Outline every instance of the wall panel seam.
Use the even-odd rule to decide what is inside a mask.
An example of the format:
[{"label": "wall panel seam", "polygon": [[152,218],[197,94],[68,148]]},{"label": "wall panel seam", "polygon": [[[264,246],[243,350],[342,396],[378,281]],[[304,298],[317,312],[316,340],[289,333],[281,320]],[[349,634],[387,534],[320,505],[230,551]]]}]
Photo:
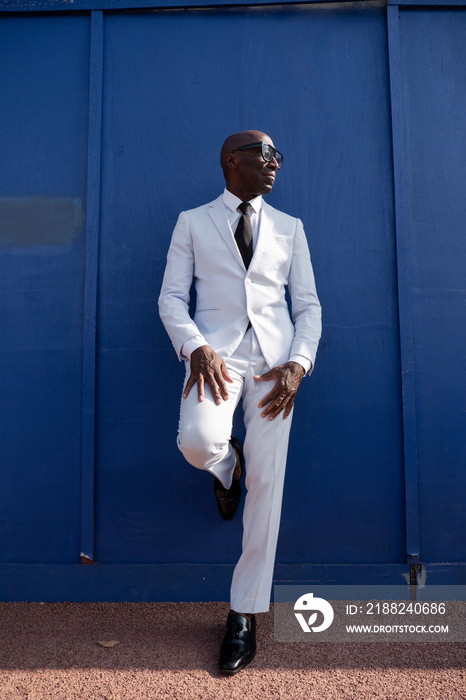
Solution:
[{"label": "wall panel seam", "polygon": [[103,11],[92,11],[91,16],[91,26],[88,151],[86,248],[85,265],[84,322],[83,335],[83,383],[82,406],[82,475],[81,498],[81,563],[91,563],[94,559],[95,439],[96,393],[96,351],[98,254],[100,219],[102,101],[103,77]]},{"label": "wall panel seam", "polygon": [[406,165],[406,146],[404,133],[402,71],[410,68],[403,66],[401,54],[401,43],[398,7],[387,7],[387,17],[392,128],[396,247],[399,321],[403,422],[405,489],[406,536],[407,560],[410,565],[420,562],[420,539],[419,516],[417,440],[415,379],[414,368],[414,337],[412,321],[412,286],[410,268],[409,229]]}]

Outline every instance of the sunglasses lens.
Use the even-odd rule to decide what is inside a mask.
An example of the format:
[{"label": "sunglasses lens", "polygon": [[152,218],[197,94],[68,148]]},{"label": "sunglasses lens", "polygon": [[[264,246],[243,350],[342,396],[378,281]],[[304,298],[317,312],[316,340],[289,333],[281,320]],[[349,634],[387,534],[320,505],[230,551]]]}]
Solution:
[{"label": "sunglasses lens", "polygon": [[262,143],[262,155],[265,161],[269,162],[273,159],[274,155],[274,151],[275,149],[273,147],[266,143]]},{"label": "sunglasses lens", "polygon": [[272,146],[266,143],[262,143],[262,156],[266,162],[270,162],[275,156],[275,158],[280,169],[283,159],[282,154],[278,151]]}]

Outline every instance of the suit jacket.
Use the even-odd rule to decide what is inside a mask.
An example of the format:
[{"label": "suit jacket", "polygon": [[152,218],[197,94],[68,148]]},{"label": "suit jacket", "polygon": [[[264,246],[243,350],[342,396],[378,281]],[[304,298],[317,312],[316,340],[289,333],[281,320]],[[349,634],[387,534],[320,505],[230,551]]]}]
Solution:
[{"label": "suit jacket", "polygon": [[[270,368],[288,361],[293,354],[300,354],[310,359],[313,367],[321,330],[321,307],[316,293],[314,277],[308,246],[301,221],[275,209],[263,201],[258,239],[249,268],[246,269],[235,241],[226,215],[222,195],[213,202],[180,214],[171,240],[159,302],[160,315],[179,358],[183,344],[196,335],[200,335],[224,359],[228,358],[240,343],[250,321],[255,332],[265,360]],[[191,285],[194,279],[197,299],[194,319],[189,316],[189,300]],[[286,285],[291,299],[291,318],[285,295]]]}]

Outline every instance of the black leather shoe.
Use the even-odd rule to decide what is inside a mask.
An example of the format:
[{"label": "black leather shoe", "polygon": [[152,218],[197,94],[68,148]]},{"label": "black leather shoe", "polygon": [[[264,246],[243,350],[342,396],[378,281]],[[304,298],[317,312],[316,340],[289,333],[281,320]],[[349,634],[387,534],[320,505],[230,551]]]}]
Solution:
[{"label": "black leather shoe", "polygon": [[256,629],[255,616],[253,615],[250,621],[245,615],[230,612],[227,619],[227,630],[220,649],[219,660],[219,669],[222,674],[227,675],[234,675],[240,671],[253,660],[256,652]]},{"label": "black leather shoe", "polygon": [[224,520],[231,520],[235,514],[241,497],[241,478],[243,471],[244,457],[241,443],[237,438],[232,437],[229,442],[234,448],[239,458],[241,469],[241,475],[239,479],[233,478],[232,483],[229,489],[225,489],[221,482],[216,477],[214,481],[214,490],[220,514]]}]

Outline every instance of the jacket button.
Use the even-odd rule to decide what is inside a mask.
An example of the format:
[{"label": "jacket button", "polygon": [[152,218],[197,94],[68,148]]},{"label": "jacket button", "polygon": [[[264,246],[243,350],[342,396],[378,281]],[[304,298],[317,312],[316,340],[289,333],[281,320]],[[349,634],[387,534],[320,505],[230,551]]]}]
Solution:
[{"label": "jacket button", "polygon": [[251,284],[251,280],[248,278],[246,278],[245,283],[247,285]]}]

